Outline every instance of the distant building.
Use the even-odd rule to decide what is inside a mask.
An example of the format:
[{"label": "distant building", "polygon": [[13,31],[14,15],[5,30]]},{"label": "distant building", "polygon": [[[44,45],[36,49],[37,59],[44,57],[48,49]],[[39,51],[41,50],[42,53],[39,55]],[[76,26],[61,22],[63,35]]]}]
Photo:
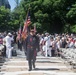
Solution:
[{"label": "distant building", "polygon": [[10,9],[11,7],[8,0],[0,0],[0,6],[5,6],[5,7]]}]

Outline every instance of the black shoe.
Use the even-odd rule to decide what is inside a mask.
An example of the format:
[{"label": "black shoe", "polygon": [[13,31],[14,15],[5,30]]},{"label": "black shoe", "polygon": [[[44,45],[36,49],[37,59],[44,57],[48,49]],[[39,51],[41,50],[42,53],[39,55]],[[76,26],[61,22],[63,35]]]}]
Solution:
[{"label": "black shoe", "polygon": [[35,69],[35,65],[33,65],[34,70]]},{"label": "black shoe", "polygon": [[31,69],[27,70],[29,71],[33,70]]}]

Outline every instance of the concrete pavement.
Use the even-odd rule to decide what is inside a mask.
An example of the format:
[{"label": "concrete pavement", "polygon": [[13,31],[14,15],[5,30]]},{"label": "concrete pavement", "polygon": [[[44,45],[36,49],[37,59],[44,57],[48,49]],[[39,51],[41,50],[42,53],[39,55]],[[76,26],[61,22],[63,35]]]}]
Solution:
[{"label": "concrete pavement", "polygon": [[76,73],[72,70],[72,66],[71,66],[60,57],[46,57],[42,56],[39,54],[38,54],[36,62],[36,69],[35,70],[33,69],[32,71],[28,71],[28,65],[25,54],[24,55],[24,51],[22,51],[22,52],[18,50],[17,53],[18,54],[15,58],[14,56],[13,58],[6,61],[3,63],[2,61],[0,64],[2,64],[2,66],[0,66],[1,69],[0,70],[1,70],[0,75],[62,75],[60,74],[65,75],[76,75]]}]

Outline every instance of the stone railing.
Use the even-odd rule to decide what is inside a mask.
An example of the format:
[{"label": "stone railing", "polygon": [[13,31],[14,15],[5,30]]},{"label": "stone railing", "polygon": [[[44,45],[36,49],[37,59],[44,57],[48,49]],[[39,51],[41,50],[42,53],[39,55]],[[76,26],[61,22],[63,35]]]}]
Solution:
[{"label": "stone railing", "polygon": [[76,48],[60,48],[61,57],[65,59],[66,59],[66,61],[70,63],[72,65],[76,66]]}]

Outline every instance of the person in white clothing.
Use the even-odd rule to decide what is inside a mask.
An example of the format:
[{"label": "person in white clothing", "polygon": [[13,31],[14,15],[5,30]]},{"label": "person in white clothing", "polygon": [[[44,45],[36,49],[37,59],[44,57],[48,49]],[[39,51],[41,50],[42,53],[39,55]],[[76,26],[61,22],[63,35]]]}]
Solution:
[{"label": "person in white clothing", "polygon": [[45,33],[44,42],[45,40],[45,47],[44,45],[45,51],[45,56],[47,57],[48,56],[49,44],[49,33]]},{"label": "person in white clothing", "polygon": [[12,56],[12,51],[13,47],[11,45],[13,40],[11,32],[10,34],[9,32],[5,38],[6,44],[6,56],[7,58],[11,58]]},{"label": "person in white clothing", "polygon": [[59,50],[61,47],[61,42],[60,37],[57,37],[56,45],[57,47],[57,56],[60,56],[59,51]]}]

